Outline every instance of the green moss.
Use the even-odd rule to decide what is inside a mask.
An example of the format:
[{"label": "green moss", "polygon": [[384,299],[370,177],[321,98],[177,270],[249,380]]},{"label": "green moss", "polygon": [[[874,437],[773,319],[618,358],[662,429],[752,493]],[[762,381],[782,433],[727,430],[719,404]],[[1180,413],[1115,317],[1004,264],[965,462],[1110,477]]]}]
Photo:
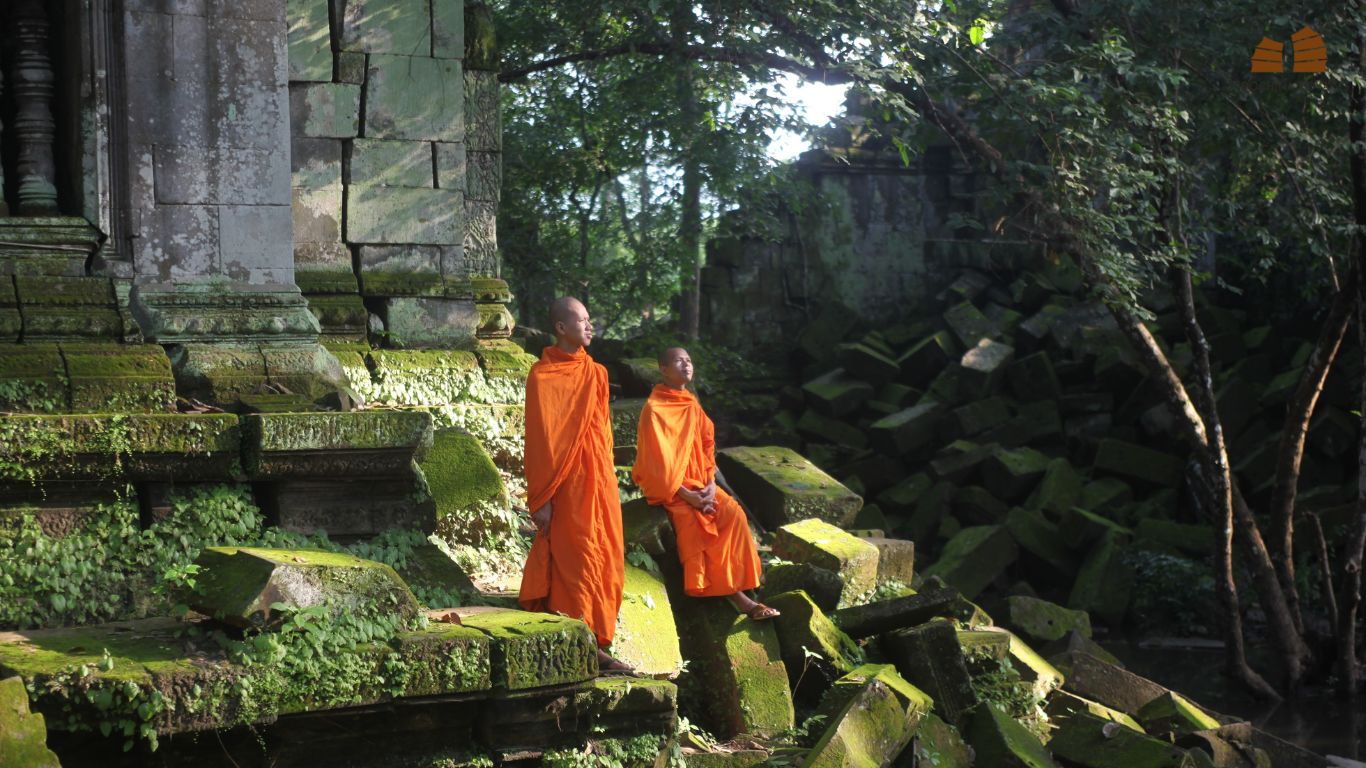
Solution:
[{"label": "green moss", "polygon": [[492,687],[491,640],[477,629],[438,622],[418,631],[400,633],[394,640],[398,662],[390,660],[389,669],[401,664],[404,671],[401,681],[402,696],[442,695],[452,693],[487,690]]},{"label": "green moss", "polygon": [[612,646],[609,652],[615,657],[631,665],[645,675],[675,677],[682,671],[683,661],[679,645],[677,628],[667,592],[661,579],[642,569],[628,564],[625,568],[624,592]]},{"label": "green moss", "polygon": [[475,353],[486,375],[491,378],[496,377],[515,380],[524,384],[532,366],[538,358],[527,353],[515,343],[505,340],[484,340],[476,347]]},{"label": "green moss", "polygon": [[1193,731],[1218,729],[1222,724],[1179,694],[1170,691],[1144,705],[1137,713],[1138,720],[1143,723],[1148,732],[1184,734]]},{"label": "green moss", "polygon": [[1050,739],[1049,748],[1060,758],[1074,764],[1085,766],[1114,766],[1118,768],[1180,768],[1189,764],[1184,751],[1165,742],[1126,728],[1115,728],[1111,721],[1087,712],[1079,712],[1063,721]]},{"label": "green moss", "polygon": [[492,680],[496,687],[517,690],[580,682],[597,676],[597,644],[592,632],[580,621],[555,615],[499,609],[468,609],[469,613],[462,612],[462,624],[486,634],[492,641]]},{"label": "green moss", "polygon": [[977,707],[966,730],[967,741],[975,748],[978,764],[1010,768],[1058,768],[1056,764],[1036,735],[1006,714],[989,704],[982,704]]},{"label": "green moss", "polygon": [[917,738],[914,749],[919,765],[928,765],[937,768],[971,768],[973,764],[973,754],[956,730],[931,712],[924,717],[917,732]]},{"label": "green moss", "polygon": [[739,732],[759,737],[771,737],[791,728],[795,717],[792,699],[774,628],[771,622],[759,622],[736,616],[724,638],[724,663],[735,694],[733,715]]},{"label": "green moss", "polygon": [[1085,637],[1091,637],[1091,626],[1089,617],[1085,611],[1071,610],[1043,600],[1027,596],[1011,596],[1006,599],[1008,622],[1013,628],[1035,640],[1046,642],[1060,639],[1075,630]]},{"label": "green moss", "polygon": [[1127,714],[1082,697],[1063,691],[1056,691],[1050,695],[1046,709],[1050,718],[1057,720],[1082,712],[1086,712],[1106,720],[1118,723],[1139,733],[1146,733],[1139,722]]},{"label": "green moss", "polygon": [[253,414],[243,417],[244,432],[252,442],[247,451],[278,452],[348,450],[376,450],[422,446],[430,440],[431,418],[429,414],[418,411],[366,411],[263,414]]},{"label": "green moss", "polygon": [[767,603],[782,614],[773,620],[777,628],[782,657],[795,688],[801,687],[797,683],[806,683],[810,688],[822,689],[830,685],[839,677],[852,671],[863,660],[862,652],[856,643],[836,627],[803,591],[795,591],[772,597]]},{"label": "green moss", "polygon": [[18,481],[109,479],[132,473],[155,472],[150,466],[161,457],[175,454],[177,465],[184,475],[190,459],[215,459],[214,465],[227,464],[236,458],[239,442],[237,417],[231,414],[116,414],[32,415],[10,415],[0,422],[0,480]]},{"label": "green moss", "polygon": [[809,519],[783,526],[774,533],[773,552],[786,560],[814,565],[838,574],[844,585],[838,607],[845,607],[866,600],[876,587],[880,553],[877,547],[821,520]]},{"label": "green moss", "polygon": [[767,527],[774,528],[801,520],[814,517],[839,525],[850,524],[862,505],[862,499],[802,456],[788,448],[777,446],[762,447],[737,447],[720,450],[717,456],[719,466],[740,497],[753,509]]},{"label": "green moss", "polygon": [[930,699],[905,681],[888,665],[867,665],[858,668],[836,683],[820,707],[819,714],[826,717],[827,728],[808,754],[804,766],[827,768],[861,765],[889,765],[910,742],[922,718],[932,706]]},{"label": "green moss", "polygon": [[436,501],[438,519],[455,515],[481,501],[507,501],[507,491],[502,478],[492,460],[480,442],[470,435],[454,429],[443,429],[435,433],[432,446],[421,463],[432,497]]},{"label": "green moss", "polygon": [[934,565],[924,571],[926,577],[936,576],[960,591],[969,599],[974,598],[998,575],[1015,560],[1018,551],[1015,543],[1004,526],[979,526],[962,529],[947,543]]},{"label": "green moss", "polygon": [[640,415],[646,402],[645,398],[624,398],[615,400],[610,403],[610,416],[614,445],[619,446],[635,445],[636,441]]},{"label": "green moss", "polygon": [[48,413],[67,410],[69,406],[69,387],[63,362],[57,345],[9,345],[4,355],[0,356],[0,411]]},{"label": "green moss", "polygon": [[60,768],[57,756],[46,747],[46,728],[43,715],[29,713],[27,693],[22,678],[12,677],[0,681],[0,765],[30,768]]}]

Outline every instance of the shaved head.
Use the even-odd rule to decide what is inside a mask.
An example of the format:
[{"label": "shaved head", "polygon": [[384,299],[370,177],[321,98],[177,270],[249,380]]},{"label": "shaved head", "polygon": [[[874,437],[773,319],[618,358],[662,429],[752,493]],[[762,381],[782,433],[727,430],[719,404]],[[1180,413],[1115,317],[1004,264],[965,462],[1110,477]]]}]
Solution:
[{"label": "shaved head", "polygon": [[578,313],[587,316],[587,311],[583,304],[575,298],[566,296],[558,298],[551,304],[549,316],[552,332],[557,323],[566,323],[574,321]]},{"label": "shaved head", "polygon": [[685,349],[681,347],[669,347],[662,351],[657,358],[657,363],[661,366],[667,365],[678,353],[686,353]]}]

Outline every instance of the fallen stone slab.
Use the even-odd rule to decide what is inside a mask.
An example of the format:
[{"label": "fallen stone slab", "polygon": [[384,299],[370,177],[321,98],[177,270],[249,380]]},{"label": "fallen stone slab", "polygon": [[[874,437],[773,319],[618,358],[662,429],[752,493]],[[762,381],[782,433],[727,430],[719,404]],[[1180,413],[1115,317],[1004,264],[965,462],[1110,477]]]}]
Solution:
[{"label": "fallen stone slab", "polygon": [[955,408],[952,412],[951,422],[954,434],[946,434],[945,436],[954,439],[973,436],[1004,423],[1011,417],[1011,410],[1008,402],[999,397],[989,397]]},{"label": "fallen stone slab", "polygon": [[766,601],[771,597],[796,590],[802,590],[823,611],[830,612],[837,609],[844,590],[844,583],[837,573],[815,565],[804,563],[779,562],[769,566],[764,573],[764,581],[757,593],[760,601]]},{"label": "fallen stone slab", "polygon": [[518,690],[580,682],[597,676],[597,645],[593,634],[583,622],[562,616],[496,608],[471,607],[456,609],[463,626],[481,632],[491,640],[492,680],[495,687]]},{"label": "fallen stone slab", "polygon": [[1162,487],[1177,487],[1181,481],[1184,465],[1183,459],[1142,446],[1112,438],[1106,438],[1098,444],[1093,469],[1098,472],[1108,473]]},{"label": "fallen stone slab", "polygon": [[962,739],[958,731],[933,713],[928,713],[922,719],[914,740],[912,751],[918,765],[939,768],[972,768],[974,760],[973,751]]},{"label": "fallen stone slab", "polygon": [[1003,424],[984,433],[981,437],[982,441],[1013,445],[1025,445],[1042,446],[1061,443],[1063,439],[1063,423],[1055,401],[1048,400],[1022,404],[1017,409],[1015,416]]},{"label": "fallen stone slab", "polygon": [[657,558],[674,555],[676,551],[673,530],[667,512],[663,507],[651,506],[642,496],[622,504],[623,537],[625,546],[629,551],[633,546],[638,546],[652,557]]},{"label": "fallen stone slab", "polygon": [[1007,367],[1014,358],[1014,347],[992,339],[983,338],[970,347],[960,360],[965,382],[971,391],[982,393],[995,389],[1002,378]]},{"label": "fallen stone slab", "polygon": [[1146,732],[1154,734],[1183,734],[1195,731],[1215,730],[1221,726],[1220,722],[1177,693],[1169,691],[1142,706],[1135,716],[1142,723]]},{"label": "fallen stone slab", "polygon": [[1138,522],[1134,529],[1135,538],[1141,542],[1150,542],[1170,551],[1198,557],[1203,557],[1213,554],[1217,546],[1217,533],[1211,526],[1178,523],[1173,521],[1145,517]]},{"label": "fallen stone slab", "polygon": [[1266,752],[1250,745],[1228,741],[1212,731],[1199,731],[1176,737],[1174,742],[1177,747],[1185,749],[1195,765],[1203,767],[1212,766],[1216,768],[1256,768],[1275,764]]},{"label": "fallen stone slab", "polygon": [[1063,542],[1069,547],[1075,550],[1087,550],[1109,533],[1122,538],[1129,536],[1133,531],[1101,515],[1082,507],[1074,507],[1058,515]]},{"label": "fallen stone slab", "polygon": [[1046,352],[1038,352],[1016,359],[1007,369],[1006,373],[1011,392],[1020,402],[1031,402],[1043,400],[1055,400],[1061,395],[1061,388],[1050,358]]},{"label": "fallen stone slab", "polygon": [[293,610],[324,606],[337,613],[362,609],[397,614],[406,622],[415,619],[419,611],[418,602],[408,587],[390,566],[350,555],[311,550],[222,547],[204,548],[194,563],[200,568],[195,586],[185,597],[186,603],[194,610],[234,626],[244,628],[273,626],[287,617],[271,606],[282,603]]},{"label": "fallen stone slab", "polygon": [[964,301],[944,311],[943,318],[964,348],[970,349],[976,346],[979,340],[995,336],[1000,330],[972,303]]},{"label": "fallen stone slab", "polygon": [[1058,768],[1056,764],[1037,736],[1021,724],[989,703],[982,703],[972,713],[964,732],[967,741],[975,751],[977,764],[985,766],[999,766],[1003,768]]},{"label": "fallen stone slab", "polygon": [[516,534],[515,526],[489,527],[489,516],[474,514],[481,503],[508,504],[509,496],[501,474],[481,442],[472,435],[457,429],[443,429],[434,431],[432,445],[419,464],[435,505],[438,531],[451,540],[464,544],[476,544],[489,540],[500,540]]},{"label": "fallen stone slab", "polygon": [[975,597],[1016,559],[1019,550],[1004,525],[965,527],[949,540],[936,563],[924,572],[926,576],[937,576],[950,586],[958,590],[969,599]]},{"label": "fallen stone slab", "polygon": [[978,468],[997,448],[994,444],[980,445],[971,441],[957,440],[941,450],[930,464],[930,476],[936,480],[945,480],[955,485],[966,485]]},{"label": "fallen stone slab", "polygon": [[1053,573],[1068,578],[1074,577],[1078,566],[1077,559],[1062,543],[1062,535],[1059,527],[1048,520],[1039,511],[1015,507],[1006,514],[1005,521],[1006,528],[1022,550],[1048,566]]},{"label": "fallen stone slab", "polygon": [[909,586],[914,581],[915,543],[909,540],[880,537],[864,537],[863,540],[877,548],[879,552],[877,574],[877,580],[880,585],[891,581],[896,581]]},{"label": "fallen stone slab", "polygon": [[1055,513],[1061,513],[1079,504],[1082,495],[1083,477],[1065,458],[1054,458],[1047,463],[1043,476],[1026,504],[1028,508]]},{"label": "fallen stone slab", "polygon": [[1026,447],[1011,449],[998,446],[985,461],[982,467],[983,482],[996,498],[1008,503],[1022,501],[1039,484],[1051,462],[1050,458],[1036,450]]},{"label": "fallen stone slab", "polygon": [[[404,565],[398,572],[402,579],[418,594],[439,590],[458,595],[475,595],[479,591],[464,570],[436,544],[425,542],[414,547],[405,559]],[[420,601],[429,608],[455,607],[433,603],[425,595]]]},{"label": "fallen stone slab", "polygon": [[662,580],[644,569],[626,564],[623,596],[615,633],[610,652],[614,657],[630,665],[642,674],[654,677],[675,678],[682,671],[683,661],[678,638],[679,634],[669,596]]},{"label": "fallen stone slab", "polygon": [[1048,746],[1055,755],[1071,764],[1088,768],[1109,768],[1116,766],[1139,768],[1193,768],[1197,765],[1185,751],[1170,744],[1087,712],[1078,712],[1064,720],[1053,733]]},{"label": "fallen stone slab", "polygon": [[803,384],[802,389],[808,402],[824,415],[836,418],[846,416],[859,410],[875,394],[872,384],[851,377],[843,368],[836,368]]},{"label": "fallen stone slab", "polygon": [[1330,763],[1322,756],[1284,740],[1265,731],[1254,727],[1248,722],[1223,725],[1213,733],[1231,742],[1250,745],[1265,752],[1271,758],[1271,764],[1279,768],[1286,766],[1290,768],[1326,768]]},{"label": "fallen stone slab", "polygon": [[664,680],[614,677],[600,677],[592,681],[589,691],[592,698],[593,720],[593,733],[611,737],[629,737],[651,732],[671,736],[676,728],[677,699],[678,691],[674,684]]},{"label": "fallen stone slab", "polygon": [[956,590],[941,588],[924,590],[915,594],[839,609],[832,614],[832,619],[841,629],[854,638],[872,637],[896,629],[917,626],[937,617],[953,618],[968,624],[989,623],[989,618]]},{"label": "fallen stone slab", "polygon": [[28,768],[61,768],[57,755],[46,747],[47,731],[43,715],[30,712],[27,692],[22,678],[16,676],[0,680],[0,765]]},{"label": "fallen stone slab", "polygon": [[905,533],[912,541],[932,541],[944,518],[951,514],[953,496],[956,491],[956,485],[946,480],[940,480],[932,484],[929,489],[919,496],[905,526]]},{"label": "fallen stone slab", "polygon": [[937,427],[942,417],[943,409],[937,402],[923,400],[917,404],[874,421],[869,428],[870,440],[875,447],[892,454],[904,457],[919,457],[930,449],[934,441]]},{"label": "fallen stone slab", "polygon": [[1135,717],[1146,704],[1168,693],[1168,689],[1152,681],[1105,662],[1087,653],[1074,651],[1062,655],[1063,671],[1066,676],[1065,690]]},{"label": "fallen stone slab", "polygon": [[968,658],[976,662],[986,659],[994,660],[999,662],[1008,658],[1010,654],[1010,638],[1005,632],[996,632],[985,629],[976,630],[958,630],[956,634],[960,646]]},{"label": "fallen stone slab", "polygon": [[1113,506],[1126,504],[1132,501],[1133,493],[1130,486],[1117,478],[1101,478],[1092,481],[1083,486],[1081,500],[1078,506],[1090,510],[1103,510]]},{"label": "fallen stone slab", "polygon": [[616,367],[622,387],[623,396],[629,398],[647,398],[656,384],[662,383],[663,379],[656,359],[647,358],[626,358],[619,361]]},{"label": "fallen stone slab", "polygon": [[895,380],[900,375],[900,366],[898,360],[893,357],[891,351],[884,348],[880,350],[872,343],[846,343],[839,346],[838,357],[843,367],[853,377],[876,386],[885,385]]},{"label": "fallen stone slab", "polygon": [[842,631],[802,591],[794,591],[772,597],[767,604],[782,614],[772,620],[776,628],[783,659],[795,696],[813,701],[840,677],[852,671],[862,660],[862,652],[856,643]]},{"label": "fallen stone slab", "polygon": [[936,377],[948,364],[957,360],[960,355],[958,345],[948,331],[940,331],[922,340],[903,353],[898,359],[902,380],[914,386],[922,387]]},{"label": "fallen stone slab", "polygon": [[1061,686],[1065,679],[1063,673],[1019,637],[1008,630],[998,627],[984,626],[983,631],[1001,634],[1008,638],[1007,655],[1022,681],[1029,684],[1035,696],[1040,699],[1045,699]]},{"label": "fallen stone slab", "polygon": [[1043,648],[1050,662],[1057,666],[1062,662],[1064,666],[1068,663],[1066,654],[1070,652],[1084,652],[1104,662],[1123,669],[1125,665],[1116,657],[1092,639],[1074,631],[1068,633],[1063,639],[1048,644]]},{"label": "fallen stone slab", "polygon": [[968,525],[995,525],[1003,522],[1010,506],[1000,500],[990,491],[982,486],[957,487],[953,496],[952,507],[955,518]]},{"label": "fallen stone slab", "polygon": [[961,723],[966,712],[976,704],[976,697],[954,625],[950,621],[938,620],[911,628],[895,630],[878,636],[878,646],[884,656],[893,663],[902,677],[928,695],[934,702],[934,711],[950,723]]},{"label": "fallen stone slab", "polygon": [[733,447],[717,451],[718,466],[738,495],[769,530],[789,523],[813,517],[838,525],[850,525],[863,504],[862,499],[809,461],[789,448],[770,446],[766,447]]},{"label": "fallen stone slab", "polygon": [[877,583],[879,552],[878,548],[822,520],[809,519],[779,527],[774,535],[773,552],[784,559],[814,565],[838,574],[844,585],[838,607],[846,607],[864,599],[873,591]]},{"label": "fallen stone slab", "polygon": [[1011,596],[1006,598],[1005,625],[1036,641],[1045,642],[1059,640],[1073,630],[1087,637],[1092,636],[1089,616],[1083,611],[1071,610],[1047,601],[1027,596]]},{"label": "fallen stone slab", "polygon": [[1120,626],[1127,611],[1132,591],[1134,575],[1131,567],[1123,558],[1125,537],[1111,530],[1103,536],[1083,562],[1079,570],[1068,600],[1068,607],[1085,611],[1113,626]]},{"label": "fallen stone slab", "polygon": [[1139,733],[1146,733],[1141,724],[1130,715],[1062,690],[1055,690],[1048,698],[1045,710],[1051,719],[1061,720],[1072,715],[1085,712],[1109,721],[1117,723]]},{"label": "fallen stone slab", "polygon": [[825,697],[818,711],[828,725],[803,762],[804,768],[841,768],[857,766],[888,766],[909,746],[923,718],[934,707],[931,698],[900,677],[891,665],[865,665],[853,670],[835,683]]},{"label": "fallen stone slab", "polygon": [[917,505],[925,493],[930,490],[933,482],[928,475],[922,472],[907,476],[899,482],[885,490],[877,496],[877,503],[885,512],[900,515],[904,515],[912,511]]},{"label": "fallen stone slab", "polygon": [[797,431],[810,440],[831,443],[858,451],[868,447],[868,435],[859,427],[831,417],[826,416],[813,409],[803,412],[797,423]]}]

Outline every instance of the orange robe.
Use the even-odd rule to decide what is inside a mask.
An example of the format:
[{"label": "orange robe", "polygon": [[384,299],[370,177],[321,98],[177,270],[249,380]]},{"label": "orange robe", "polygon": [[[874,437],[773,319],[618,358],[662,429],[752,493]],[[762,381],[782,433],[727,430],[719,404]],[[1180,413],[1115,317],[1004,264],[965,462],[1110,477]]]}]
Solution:
[{"label": "orange robe", "polygon": [[624,548],[620,501],[614,467],[607,371],[582,350],[572,355],[552,346],[545,348],[540,360],[532,366],[526,388],[525,468],[529,510],[533,513],[549,501],[552,505],[552,520],[546,530],[536,535],[523,574],[518,603],[527,610],[556,613],[583,620],[593,631],[601,648],[611,644],[623,593],[624,575]]},{"label": "orange robe", "polygon": [[691,392],[656,384],[640,416],[633,478],[650,504],[666,508],[676,533],[678,553],[683,569],[685,592],[694,596],[724,596],[759,586],[762,568],[743,508],[723,490],[717,488],[714,514],[705,514],[676,495],[680,486],[699,491],[714,479],[716,470],[714,425]]}]

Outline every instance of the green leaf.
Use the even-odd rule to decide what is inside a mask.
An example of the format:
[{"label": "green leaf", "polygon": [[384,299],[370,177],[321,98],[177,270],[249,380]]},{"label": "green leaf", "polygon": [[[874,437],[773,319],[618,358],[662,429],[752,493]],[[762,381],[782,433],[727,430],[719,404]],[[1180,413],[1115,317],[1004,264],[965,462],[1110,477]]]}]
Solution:
[{"label": "green leaf", "polygon": [[969,39],[974,46],[980,45],[985,41],[986,27],[985,20],[978,18],[969,29]]}]

